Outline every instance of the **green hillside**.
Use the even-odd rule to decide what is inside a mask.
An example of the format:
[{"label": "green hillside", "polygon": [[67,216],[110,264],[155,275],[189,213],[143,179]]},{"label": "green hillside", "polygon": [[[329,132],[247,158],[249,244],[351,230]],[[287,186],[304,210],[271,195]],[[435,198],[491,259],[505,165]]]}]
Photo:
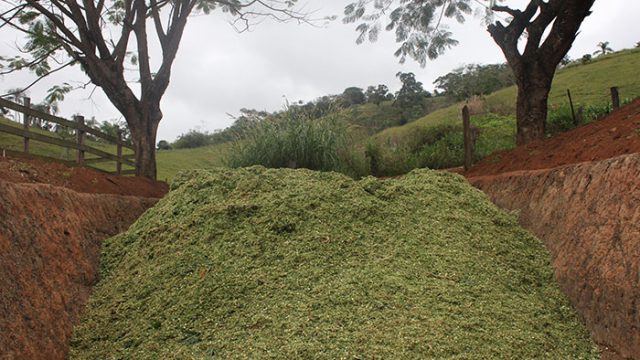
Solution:
[{"label": "green hillside", "polygon": [[549,256],[541,241],[520,228],[515,217],[499,210],[481,193],[459,176],[435,171],[417,170],[399,179],[383,181],[369,177],[358,182],[338,173],[255,167],[240,169],[195,170],[178,175],[169,194],[124,233],[104,242],[100,278],[71,342],[70,359],[537,359],[599,359],[597,348],[555,282]]},{"label": "green hillside", "polygon": [[[571,90],[573,100],[576,105],[603,104],[610,102],[610,87],[615,86],[619,87],[622,98],[635,98],[640,96],[640,78],[636,75],[640,65],[640,49],[627,50],[596,58],[591,63],[584,65],[573,65],[565,69],[560,69],[554,79],[549,101],[551,107],[568,103],[567,89]],[[401,142],[419,127],[427,127],[442,124],[456,124],[461,122],[460,110],[465,103],[459,103],[447,108],[439,110],[404,126],[391,128],[385,130],[376,135],[377,139],[390,140],[396,142]],[[503,115],[515,115],[517,88],[513,86],[486,96],[485,102],[479,112],[491,113]]]},{"label": "green hillside", "polygon": [[188,169],[210,168],[224,165],[224,159],[230,147],[229,143],[214,145],[190,149],[181,149],[165,151],[157,151],[156,156],[157,162],[158,180],[165,181],[169,181],[173,179],[176,174],[180,171]]},{"label": "green hillside", "polygon": [[[377,144],[381,171],[376,175],[392,175],[404,173],[413,168],[429,166],[437,168],[461,165],[462,143],[460,133],[461,118],[460,109],[465,104],[459,103],[443,108],[449,100],[443,96],[426,99],[425,105],[428,111],[439,108],[428,115],[402,126],[394,126],[400,119],[398,111],[388,102],[379,105],[367,104],[337,111],[334,115],[350,125],[358,157],[364,157],[365,145],[369,142]],[[632,49],[597,58],[587,65],[573,65],[559,71],[555,78],[550,98],[551,122],[556,113],[566,118],[568,114],[566,90],[570,88],[576,106],[592,107],[594,113],[599,114],[606,110],[610,86],[618,86],[623,99],[640,97],[640,81],[636,73],[640,66],[640,49]],[[472,123],[481,130],[476,157],[481,158],[494,151],[514,147],[516,87],[509,87],[472,102]],[[197,168],[207,168],[224,165],[224,159],[230,148],[229,143],[190,149],[159,151],[157,155],[159,180],[170,180],[181,170]],[[35,154],[65,159],[74,159],[76,155],[58,147],[33,141],[32,149]],[[0,149],[19,150],[22,146],[22,138],[0,133]],[[114,152],[113,146],[96,143],[90,145],[106,151]],[[112,171],[116,165],[110,164],[103,167]]]}]

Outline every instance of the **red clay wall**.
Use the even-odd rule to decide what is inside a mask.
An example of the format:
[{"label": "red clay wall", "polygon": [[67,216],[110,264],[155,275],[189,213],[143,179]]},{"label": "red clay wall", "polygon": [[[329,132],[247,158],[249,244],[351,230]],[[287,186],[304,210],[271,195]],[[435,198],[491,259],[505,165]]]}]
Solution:
[{"label": "red clay wall", "polygon": [[16,184],[0,180],[0,359],[65,359],[73,324],[77,322],[81,310],[97,278],[101,240],[123,231],[157,200],[113,195],[82,194],[63,188],[40,184]]},{"label": "red clay wall", "polygon": [[587,324],[594,338],[604,350],[603,358],[617,359],[624,358],[640,359],[640,153],[597,162],[579,164],[547,170],[513,172],[495,176],[469,178],[471,183],[485,192],[497,205],[510,210],[519,210],[521,223],[544,240],[552,255],[557,280]]}]

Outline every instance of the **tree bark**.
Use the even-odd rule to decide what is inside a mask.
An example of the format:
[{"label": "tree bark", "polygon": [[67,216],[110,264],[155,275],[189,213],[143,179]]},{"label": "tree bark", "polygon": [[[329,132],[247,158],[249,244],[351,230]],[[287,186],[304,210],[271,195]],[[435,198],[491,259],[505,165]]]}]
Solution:
[{"label": "tree bark", "polygon": [[516,109],[517,130],[516,141],[517,145],[521,145],[526,144],[534,140],[543,139],[545,135],[546,124],[548,109],[548,98],[551,88],[554,73],[548,74],[540,70],[539,66],[525,66],[519,72],[514,71],[518,90]]},{"label": "tree bark", "polygon": [[126,119],[131,131],[134,150],[135,148],[136,172],[136,176],[143,176],[155,180],[157,179],[156,152],[156,137],[158,126],[162,118],[162,114],[159,110],[159,101],[155,104],[150,104],[146,107],[156,110],[144,109],[139,112],[127,112],[130,114],[136,114]]}]

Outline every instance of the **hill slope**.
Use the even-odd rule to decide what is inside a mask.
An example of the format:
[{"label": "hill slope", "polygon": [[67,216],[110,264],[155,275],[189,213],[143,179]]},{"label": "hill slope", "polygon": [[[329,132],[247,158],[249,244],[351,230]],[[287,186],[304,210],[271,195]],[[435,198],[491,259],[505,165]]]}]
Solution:
[{"label": "hill slope", "polygon": [[[584,65],[574,65],[559,71],[555,77],[549,99],[550,107],[560,104],[568,103],[566,91],[571,89],[573,101],[577,105],[600,104],[610,102],[610,87],[615,86],[619,87],[622,98],[628,98],[632,99],[640,96],[640,82],[636,74],[640,64],[640,49],[632,49],[597,58],[591,63]],[[447,108],[439,110],[404,126],[387,129],[375,136],[379,139],[391,139],[396,142],[401,142],[419,127],[427,127],[442,124],[458,124],[461,120],[460,110],[464,104],[459,103]],[[513,86],[486,96],[484,111],[505,115],[510,114],[515,114],[515,109],[517,89]]]},{"label": "hill slope", "polygon": [[501,212],[460,176],[425,170],[415,171],[400,179],[381,181],[369,177],[358,182],[339,174],[284,169],[273,170],[257,167],[235,170],[191,171],[177,176],[173,191],[126,232],[105,242],[102,260],[102,280],[97,286],[72,342],[71,359],[113,358],[229,358],[262,359],[315,358],[322,359],[355,358],[598,358],[597,350],[554,281],[548,255],[541,242],[520,228],[514,217]]}]

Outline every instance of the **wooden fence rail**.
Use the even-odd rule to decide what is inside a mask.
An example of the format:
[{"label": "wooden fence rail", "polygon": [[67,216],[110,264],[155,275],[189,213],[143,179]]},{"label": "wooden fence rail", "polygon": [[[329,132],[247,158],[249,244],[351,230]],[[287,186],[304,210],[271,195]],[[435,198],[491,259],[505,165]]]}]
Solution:
[{"label": "wooden fence rail", "polygon": [[[76,116],[72,121],[30,108],[30,98],[24,98],[24,105],[19,104],[0,98],[0,107],[16,111],[24,115],[22,128],[0,123],[0,131],[24,138],[23,153],[30,154],[30,140],[37,141],[70,149],[77,150],[76,163],[81,166],[92,167],[88,165],[111,161],[116,162],[116,171],[111,174],[124,175],[134,174],[136,172],[135,154],[123,155],[123,147],[134,151],[134,148],[122,139],[122,133],[118,130],[118,137],[114,137],[86,125],[83,116]],[[30,121],[37,118],[75,130],[76,136],[76,141],[71,141],[30,130]],[[86,133],[116,145],[116,154],[112,154],[85,144]],[[85,153],[94,154],[97,158],[85,159]],[[122,164],[135,168],[132,170],[122,170]],[[93,167],[98,170],[103,170]]]}]

